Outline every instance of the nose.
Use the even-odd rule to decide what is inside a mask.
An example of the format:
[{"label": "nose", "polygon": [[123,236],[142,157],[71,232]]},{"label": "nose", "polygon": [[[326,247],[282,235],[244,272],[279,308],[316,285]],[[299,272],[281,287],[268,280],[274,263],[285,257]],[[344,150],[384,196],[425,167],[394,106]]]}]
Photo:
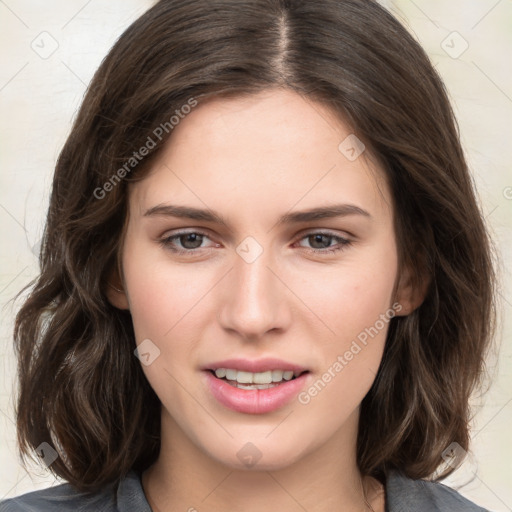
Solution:
[{"label": "nose", "polygon": [[271,330],[284,331],[290,323],[291,313],[288,302],[290,292],[278,277],[278,272],[265,251],[254,261],[249,263],[239,256],[235,255],[232,271],[228,274],[224,287],[218,319],[222,327],[226,330],[235,332],[244,339],[259,339]]}]

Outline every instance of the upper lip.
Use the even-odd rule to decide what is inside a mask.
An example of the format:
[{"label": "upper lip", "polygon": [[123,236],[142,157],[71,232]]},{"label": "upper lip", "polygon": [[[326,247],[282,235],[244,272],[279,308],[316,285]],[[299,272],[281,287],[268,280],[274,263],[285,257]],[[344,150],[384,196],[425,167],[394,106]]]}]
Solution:
[{"label": "upper lip", "polygon": [[309,370],[308,369],[300,365],[288,362],[275,358],[266,358],[254,360],[234,358],[225,360],[213,362],[203,366],[202,370],[215,370],[219,368],[234,369],[253,373],[264,372],[271,370],[278,370],[293,371],[296,373],[301,373]]}]

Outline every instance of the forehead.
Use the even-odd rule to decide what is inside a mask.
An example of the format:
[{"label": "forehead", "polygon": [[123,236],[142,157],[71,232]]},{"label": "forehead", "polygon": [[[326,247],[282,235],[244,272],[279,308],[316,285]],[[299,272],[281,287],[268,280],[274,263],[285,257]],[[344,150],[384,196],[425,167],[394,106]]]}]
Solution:
[{"label": "forehead", "polygon": [[347,150],[352,145],[356,151],[362,149],[349,126],[325,106],[291,91],[276,89],[249,96],[229,98],[211,98],[197,106],[175,126],[169,139],[145,179],[135,184],[132,191],[132,201],[139,211],[158,203],[182,201],[214,209],[235,208],[240,215],[267,212],[289,209],[299,202],[301,208],[315,207],[320,203],[350,201],[377,213],[390,208],[390,198],[382,170],[372,162],[366,150],[357,158]]}]

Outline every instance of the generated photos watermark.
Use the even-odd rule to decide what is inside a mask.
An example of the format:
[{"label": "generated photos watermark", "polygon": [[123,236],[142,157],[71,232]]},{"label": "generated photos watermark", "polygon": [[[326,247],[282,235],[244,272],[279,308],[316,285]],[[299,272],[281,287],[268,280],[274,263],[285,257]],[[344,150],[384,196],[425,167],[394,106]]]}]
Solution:
[{"label": "generated photos watermark", "polygon": [[298,399],[299,403],[306,405],[324,389],[362,350],[368,345],[369,339],[372,339],[382,331],[394,316],[402,310],[402,305],[396,301],[385,313],[382,313],[372,326],[366,328],[357,335],[356,339],[352,340],[350,347],[342,355],[338,355],[336,360],[329,367],[309,388],[298,395]]},{"label": "generated photos watermark", "polygon": [[113,190],[115,186],[135,168],[163,138],[164,134],[169,134],[179,123],[185,116],[191,112],[193,107],[197,106],[198,102],[194,97],[188,99],[187,103],[175,110],[175,114],[170,117],[168,121],[164,122],[157,126],[147,138],[145,143],[136,151],[134,151],[132,155],[102,186],[95,189],[93,194],[96,199],[100,200],[106,197],[107,193]]}]

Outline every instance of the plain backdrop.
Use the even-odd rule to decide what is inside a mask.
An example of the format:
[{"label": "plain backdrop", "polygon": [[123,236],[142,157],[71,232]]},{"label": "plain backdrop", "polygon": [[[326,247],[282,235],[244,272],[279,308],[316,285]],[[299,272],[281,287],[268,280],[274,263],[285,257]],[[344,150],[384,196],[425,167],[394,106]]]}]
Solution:
[{"label": "plain backdrop", "polygon": [[[13,405],[16,386],[16,366],[12,346],[12,327],[17,304],[12,301],[15,294],[38,273],[36,254],[44,223],[54,165],[90,79],[100,62],[119,35],[154,2],[146,0],[0,0],[1,65],[0,70],[0,180],[0,220],[2,244],[0,274],[1,323],[0,420],[0,499],[60,483],[43,467],[31,466],[25,469],[20,463],[16,449]],[[512,423],[512,359],[511,324],[512,302],[510,264],[512,253],[512,158],[512,76],[510,56],[512,52],[512,2],[508,0],[397,0],[383,2],[407,27],[426,50],[445,82],[460,125],[461,136],[486,218],[493,235],[501,263],[500,322],[497,338],[502,350],[498,359],[488,361],[494,384],[485,395],[476,398],[472,450],[465,464],[445,482],[472,500],[493,511],[512,511],[512,446],[509,429]]]}]

